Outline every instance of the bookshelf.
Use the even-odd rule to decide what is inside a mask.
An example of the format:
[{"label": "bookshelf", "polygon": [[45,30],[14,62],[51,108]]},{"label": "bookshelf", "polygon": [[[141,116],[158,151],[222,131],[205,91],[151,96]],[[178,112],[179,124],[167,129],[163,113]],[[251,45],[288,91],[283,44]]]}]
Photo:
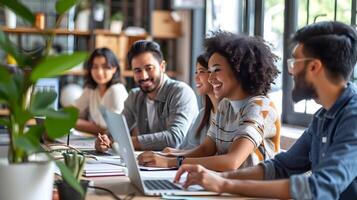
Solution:
[{"label": "bookshelf", "polygon": [[[95,48],[107,46],[115,52],[116,52],[118,58],[120,59],[122,68],[122,76],[132,78],[133,75],[126,62],[126,54],[131,44],[137,40],[142,39],[147,39],[151,37],[146,34],[131,36],[132,35],[127,35],[123,32],[119,33],[113,33],[108,30],[100,29],[96,29],[92,31],[82,31],[62,29],[50,29],[42,30],[35,28],[29,27],[25,27],[9,28],[5,26],[1,26],[1,28],[5,33],[12,34],[22,35],[51,34],[55,34],[59,36],[63,36],[70,35],[81,37],[87,37],[88,40],[91,35],[94,35],[95,39]],[[83,76],[86,74],[86,70],[69,70],[65,75],[79,76]],[[175,77],[176,73],[173,71],[167,71],[167,74],[171,77]]]}]

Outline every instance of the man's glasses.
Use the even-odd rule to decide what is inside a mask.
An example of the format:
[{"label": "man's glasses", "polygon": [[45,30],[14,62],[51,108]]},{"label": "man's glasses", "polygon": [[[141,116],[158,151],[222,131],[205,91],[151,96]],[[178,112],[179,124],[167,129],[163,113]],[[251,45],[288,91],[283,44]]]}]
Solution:
[{"label": "man's glasses", "polygon": [[316,58],[312,58],[306,57],[308,58],[301,58],[297,59],[293,58],[287,59],[287,62],[288,70],[291,74],[293,70],[295,65],[297,62],[310,61],[315,59]]}]

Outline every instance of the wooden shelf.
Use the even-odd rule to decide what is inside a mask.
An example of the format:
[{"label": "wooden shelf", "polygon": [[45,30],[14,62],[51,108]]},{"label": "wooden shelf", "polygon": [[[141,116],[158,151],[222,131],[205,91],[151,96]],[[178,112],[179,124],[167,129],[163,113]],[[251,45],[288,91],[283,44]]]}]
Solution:
[{"label": "wooden shelf", "polygon": [[[86,72],[85,70],[74,70],[72,71],[68,71],[63,75],[83,76],[87,73]],[[133,72],[130,70],[125,70],[123,71],[122,72],[122,76],[125,77],[133,77]],[[167,75],[171,77],[175,77],[176,76],[176,72],[172,71],[166,71]]]},{"label": "wooden shelf", "polygon": [[99,35],[98,34],[109,36],[127,36],[131,37],[129,36],[136,37],[148,37],[149,35],[145,33],[145,34],[129,35],[124,32],[116,33],[114,33],[107,29],[95,29],[94,31],[94,35],[95,34]]},{"label": "wooden shelf", "polygon": [[[67,29],[48,29],[42,30],[37,28],[31,27],[25,27],[9,28],[5,26],[0,26],[0,30],[1,28],[5,33],[14,34],[46,34],[51,35],[49,34],[63,35],[86,36],[90,37],[88,36],[94,35],[99,37],[99,35],[111,37],[115,37],[119,38],[121,36],[128,36],[130,46],[132,42],[138,39],[148,38],[149,36],[148,34],[134,35],[127,35],[123,32],[119,33],[114,33],[109,30],[105,29],[97,29],[90,31],[79,31],[75,30],[71,31]],[[83,76],[86,74],[86,70],[72,70],[74,71],[70,70],[63,75]],[[133,74],[131,70],[125,70],[123,71],[122,72],[122,76],[125,77],[133,77]],[[175,77],[176,73],[173,71],[167,71],[166,73],[171,77]],[[123,56],[117,55],[120,60],[125,60],[125,54],[121,55]],[[156,38],[159,39],[166,39],[164,38]],[[0,114],[1,116],[1,111]]]},{"label": "wooden shelf", "polygon": [[70,30],[62,28],[58,29],[46,29],[42,30],[37,28],[29,27],[25,27],[9,28],[5,26],[1,26],[1,28],[5,33],[20,34],[53,34],[53,33],[57,35],[70,35],[85,36],[89,36],[92,34],[98,35],[115,36],[123,36],[144,37],[148,37],[148,35],[146,34],[132,35],[127,35],[123,32],[119,33],[114,33],[109,30],[105,29],[96,29],[92,31],[94,32],[88,31],[86,31]]},{"label": "wooden shelf", "polygon": [[71,31],[67,29],[48,29],[42,30],[37,28],[29,27],[25,27],[9,28],[5,26],[1,26],[1,28],[5,33],[24,34],[51,34],[55,33],[57,35],[71,35],[86,36],[90,36],[90,32],[88,31],[79,31],[75,30]]}]

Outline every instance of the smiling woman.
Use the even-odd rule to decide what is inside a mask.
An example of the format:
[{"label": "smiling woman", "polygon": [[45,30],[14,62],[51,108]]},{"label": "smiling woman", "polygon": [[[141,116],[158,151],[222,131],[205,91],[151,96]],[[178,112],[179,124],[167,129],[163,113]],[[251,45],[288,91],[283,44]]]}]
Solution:
[{"label": "smiling woman", "polygon": [[80,118],[77,122],[76,129],[94,134],[104,132],[106,129],[106,124],[99,111],[99,105],[103,105],[114,112],[121,113],[124,107],[124,102],[128,95],[124,86],[120,80],[121,76],[119,63],[113,52],[107,48],[98,48],[92,53],[87,63],[86,68],[88,72],[86,76],[86,87],[80,98],[76,100],[75,105],[80,111]]}]

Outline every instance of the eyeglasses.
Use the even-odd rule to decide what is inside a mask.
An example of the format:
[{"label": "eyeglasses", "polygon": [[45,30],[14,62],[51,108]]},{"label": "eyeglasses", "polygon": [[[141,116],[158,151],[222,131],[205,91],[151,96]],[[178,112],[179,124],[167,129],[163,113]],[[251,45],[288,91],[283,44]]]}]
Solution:
[{"label": "eyeglasses", "polygon": [[306,57],[308,58],[301,58],[297,59],[293,58],[287,59],[288,72],[289,70],[290,74],[293,70],[296,62],[309,61],[316,59],[314,58]]}]

